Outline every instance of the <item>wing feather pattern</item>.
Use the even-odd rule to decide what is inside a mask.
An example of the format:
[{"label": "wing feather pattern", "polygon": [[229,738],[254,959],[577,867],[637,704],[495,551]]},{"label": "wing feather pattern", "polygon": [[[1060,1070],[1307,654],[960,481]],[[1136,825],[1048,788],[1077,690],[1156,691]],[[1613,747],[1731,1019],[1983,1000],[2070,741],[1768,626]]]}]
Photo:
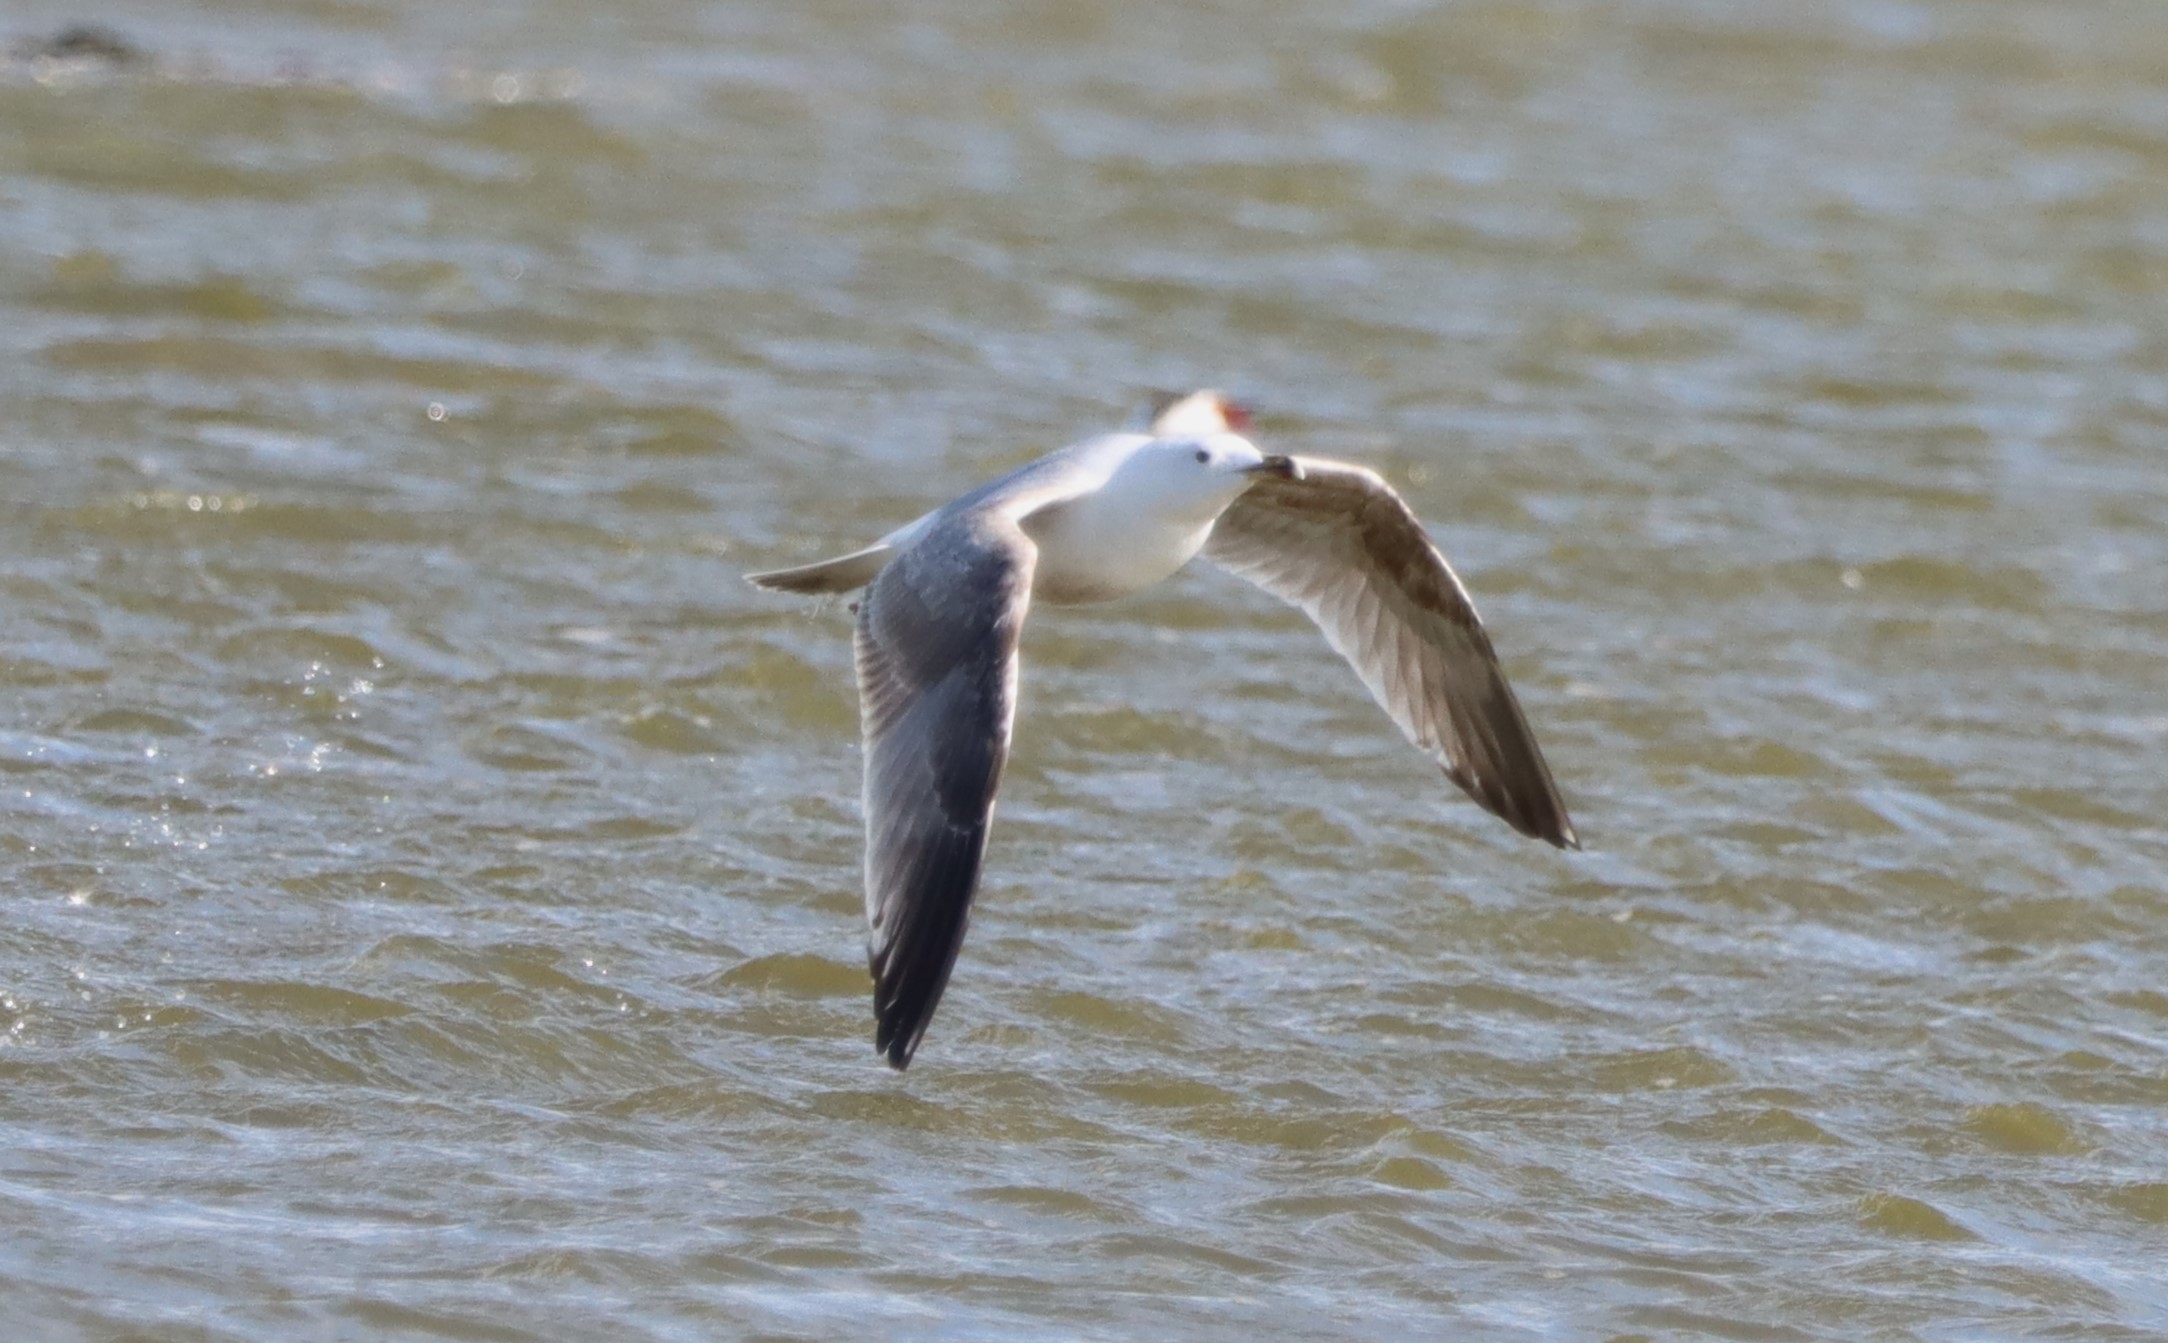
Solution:
[{"label": "wing feather pattern", "polygon": [[1307,613],[1412,742],[1436,758],[1452,781],[1519,831],[1562,847],[1580,847],[1553,779],[1470,598],[1452,568],[1402,499],[1375,472],[1348,464],[1298,456],[1296,476],[1259,478],[1220,518],[1204,550],[1207,558]]},{"label": "wing feather pattern", "polygon": [[907,1066],[942,995],[963,940],[981,868],[994,802],[1008,754],[1016,702],[1018,638],[1028,607],[1036,550],[1013,522],[989,511],[957,515],[923,536],[882,568],[861,603],[854,642],[860,688],[865,759],[864,803],[867,831],[865,878],[878,1048],[899,1071]]}]

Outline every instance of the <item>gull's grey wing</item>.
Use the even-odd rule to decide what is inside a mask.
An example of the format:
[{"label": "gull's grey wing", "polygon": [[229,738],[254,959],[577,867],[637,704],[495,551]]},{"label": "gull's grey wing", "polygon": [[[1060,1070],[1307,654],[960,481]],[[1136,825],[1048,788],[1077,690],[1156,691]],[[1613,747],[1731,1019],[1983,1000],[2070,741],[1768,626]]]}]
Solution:
[{"label": "gull's grey wing", "polygon": [[1439,761],[1450,779],[1517,830],[1562,847],[1580,846],[1546,763],[1468,595],[1450,566],[1406,504],[1376,473],[1357,466],[1313,458],[1294,458],[1301,471],[1293,478],[1262,477],[1223,513],[1206,545],[1206,557],[1307,613],[1411,740]]},{"label": "gull's grey wing", "polygon": [[855,637],[865,755],[866,889],[878,1046],[896,1069],[906,1068],[945,988],[963,939],[980,872],[993,805],[1008,753],[1016,701],[1019,633],[1028,608],[1036,549],[1011,520],[993,510],[976,510],[946,517],[881,568],[861,603]]}]

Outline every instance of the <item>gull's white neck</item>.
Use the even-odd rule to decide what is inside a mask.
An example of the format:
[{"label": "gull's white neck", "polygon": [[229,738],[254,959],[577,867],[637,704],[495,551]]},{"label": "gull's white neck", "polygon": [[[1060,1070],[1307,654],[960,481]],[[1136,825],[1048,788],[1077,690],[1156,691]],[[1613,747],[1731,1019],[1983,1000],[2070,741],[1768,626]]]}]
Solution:
[{"label": "gull's white neck", "polygon": [[1215,483],[1209,491],[1167,489],[1164,478],[1145,468],[1131,454],[1116,463],[1099,487],[1030,512],[1019,523],[1038,548],[1033,587],[1034,599],[1055,604],[1074,604],[1110,600],[1145,589],[1172,575],[1203,547],[1218,516],[1248,482],[1238,479]]}]

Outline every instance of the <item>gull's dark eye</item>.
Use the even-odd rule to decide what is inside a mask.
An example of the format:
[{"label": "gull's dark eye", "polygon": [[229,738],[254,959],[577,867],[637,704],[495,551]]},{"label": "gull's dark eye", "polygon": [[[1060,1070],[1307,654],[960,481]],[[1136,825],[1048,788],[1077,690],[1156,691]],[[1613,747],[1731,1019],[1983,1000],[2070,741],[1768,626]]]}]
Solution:
[{"label": "gull's dark eye", "polygon": [[1208,463],[1210,459],[1209,451],[1201,448],[1195,452],[1195,460],[1200,463]]}]

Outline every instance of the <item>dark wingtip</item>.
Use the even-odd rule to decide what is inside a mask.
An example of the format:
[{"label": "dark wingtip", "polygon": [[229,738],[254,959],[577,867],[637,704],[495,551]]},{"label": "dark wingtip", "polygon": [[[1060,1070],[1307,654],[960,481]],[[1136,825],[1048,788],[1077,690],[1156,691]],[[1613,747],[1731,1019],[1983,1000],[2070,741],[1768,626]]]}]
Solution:
[{"label": "dark wingtip", "polygon": [[879,1002],[874,1002],[874,1047],[897,1073],[911,1066],[911,1057],[919,1051],[919,1041],[926,1038],[926,1018],[933,1013],[931,1008],[916,1014],[900,1002],[892,1002],[884,1012]]},{"label": "dark wingtip", "polygon": [[882,1002],[879,966],[875,965],[876,996],[875,1001],[876,1028],[875,1037],[876,1050],[892,1068],[899,1072],[908,1069],[924,1029],[907,1004],[894,1000]]},{"label": "dark wingtip", "polygon": [[923,1037],[923,1030],[908,1030],[898,1015],[880,1019],[876,1035],[876,1049],[893,1069],[899,1072],[905,1071],[913,1059],[918,1043]]},{"label": "dark wingtip", "polygon": [[1483,777],[1449,766],[1443,768],[1447,779],[1520,834],[1566,850],[1579,851],[1582,847],[1575,828],[1546,773],[1537,785],[1514,786],[1502,778]]},{"label": "dark wingtip", "polygon": [[1575,828],[1561,806],[1554,805],[1541,809],[1533,814],[1508,818],[1518,831],[1564,850],[1579,851],[1582,847]]},{"label": "dark wingtip", "polygon": [[1520,833],[1563,850],[1580,851],[1583,847],[1574,828],[1563,816],[1530,818],[1519,818],[1508,815],[1504,818]]}]

